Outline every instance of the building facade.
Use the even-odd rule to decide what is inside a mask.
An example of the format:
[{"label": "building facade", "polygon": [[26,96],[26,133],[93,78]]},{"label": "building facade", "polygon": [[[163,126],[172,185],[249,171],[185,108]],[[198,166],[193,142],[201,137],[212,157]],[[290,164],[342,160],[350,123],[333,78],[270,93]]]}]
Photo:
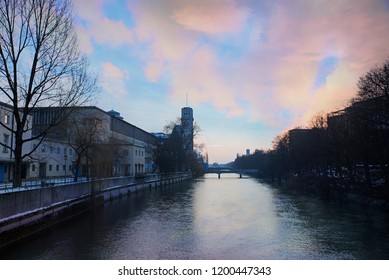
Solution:
[{"label": "building facade", "polygon": [[194,123],[193,113],[193,109],[189,107],[183,107],[181,110],[181,122],[183,139],[184,145],[184,149],[187,151],[193,151],[193,144],[194,130],[194,126],[193,121]]},{"label": "building facade", "polygon": [[[15,129],[15,124],[13,114],[13,107],[5,103],[0,102],[0,182],[8,182],[13,180],[13,174],[14,162],[15,158],[13,152],[15,146],[15,142],[13,132]],[[22,168],[22,177],[25,178],[28,176],[28,161],[24,161]],[[26,128],[25,138],[29,138],[31,135],[31,131]],[[22,153],[25,154],[29,149],[28,145],[24,145]],[[30,123],[30,121],[27,122]]]},{"label": "building facade", "polygon": [[1,121],[0,130],[0,136],[1,144],[0,151],[0,182],[10,181],[12,178],[13,163],[13,159],[12,150],[6,146],[14,147],[14,142],[12,138],[12,134],[10,130],[14,129],[13,128],[13,120],[12,107],[4,103],[0,103],[0,123]]},{"label": "building facade", "polygon": [[[29,173],[31,177],[81,176],[134,176],[141,173],[149,173],[153,171],[153,150],[156,145],[156,138],[149,133],[125,121],[118,112],[112,111],[106,112],[94,106],[74,108],[60,124],[52,129],[45,140],[35,150],[32,156],[33,161],[30,166]],[[34,125],[36,129],[35,133],[39,132],[41,126],[51,122],[49,118],[56,115],[55,108],[39,108],[34,113],[35,118]],[[38,145],[39,139],[33,144]]]}]

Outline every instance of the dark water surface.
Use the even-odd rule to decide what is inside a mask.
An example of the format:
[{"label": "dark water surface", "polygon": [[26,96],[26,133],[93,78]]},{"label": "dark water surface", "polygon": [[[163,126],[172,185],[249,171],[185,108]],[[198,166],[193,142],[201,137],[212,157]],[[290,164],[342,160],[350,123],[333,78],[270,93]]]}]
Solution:
[{"label": "dark water surface", "polygon": [[221,179],[211,175],[193,182],[164,187],[106,203],[101,207],[34,236],[0,252],[0,258],[5,259],[278,259],[389,259],[389,214],[380,210],[364,208],[354,205],[323,201],[316,198],[286,192],[261,181],[249,178],[239,179],[236,174],[223,174]]}]

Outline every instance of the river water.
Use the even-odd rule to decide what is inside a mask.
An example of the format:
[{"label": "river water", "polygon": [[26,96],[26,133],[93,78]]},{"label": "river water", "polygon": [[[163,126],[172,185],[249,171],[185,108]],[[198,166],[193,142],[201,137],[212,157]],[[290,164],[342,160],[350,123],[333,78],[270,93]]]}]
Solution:
[{"label": "river water", "polygon": [[389,259],[389,214],[378,209],[362,208],[357,205],[324,201],[314,197],[306,196],[283,190],[261,181],[250,178],[239,179],[237,174],[222,174],[221,179],[217,179],[217,175],[210,175],[202,179],[157,189],[108,202],[103,206],[36,235],[0,252],[0,258],[5,259],[193,259],[273,259],[277,260],[296,259]]}]

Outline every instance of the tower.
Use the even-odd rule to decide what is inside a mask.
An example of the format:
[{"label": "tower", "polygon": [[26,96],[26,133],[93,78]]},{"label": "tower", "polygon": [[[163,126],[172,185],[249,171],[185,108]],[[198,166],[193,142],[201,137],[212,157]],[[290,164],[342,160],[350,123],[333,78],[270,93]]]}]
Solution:
[{"label": "tower", "polygon": [[181,121],[184,144],[184,147],[186,151],[193,151],[193,120],[194,122],[193,113],[193,109],[189,107],[183,107],[181,110]]}]

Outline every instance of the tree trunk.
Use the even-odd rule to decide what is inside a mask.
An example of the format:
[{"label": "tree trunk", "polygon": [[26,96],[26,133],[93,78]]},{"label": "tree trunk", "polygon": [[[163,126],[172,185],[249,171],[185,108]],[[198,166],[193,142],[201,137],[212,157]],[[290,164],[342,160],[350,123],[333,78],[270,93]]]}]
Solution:
[{"label": "tree trunk", "polygon": [[78,177],[80,164],[81,160],[80,156],[78,156],[76,161],[75,164],[75,171],[74,178],[74,182],[78,182]]},{"label": "tree trunk", "polygon": [[22,141],[23,141],[21,133],[16,133],[15,136],[15,140],[14,159],[14,165],[13,184],[13,188],[17,188],[21,187],[22,183]]}]

